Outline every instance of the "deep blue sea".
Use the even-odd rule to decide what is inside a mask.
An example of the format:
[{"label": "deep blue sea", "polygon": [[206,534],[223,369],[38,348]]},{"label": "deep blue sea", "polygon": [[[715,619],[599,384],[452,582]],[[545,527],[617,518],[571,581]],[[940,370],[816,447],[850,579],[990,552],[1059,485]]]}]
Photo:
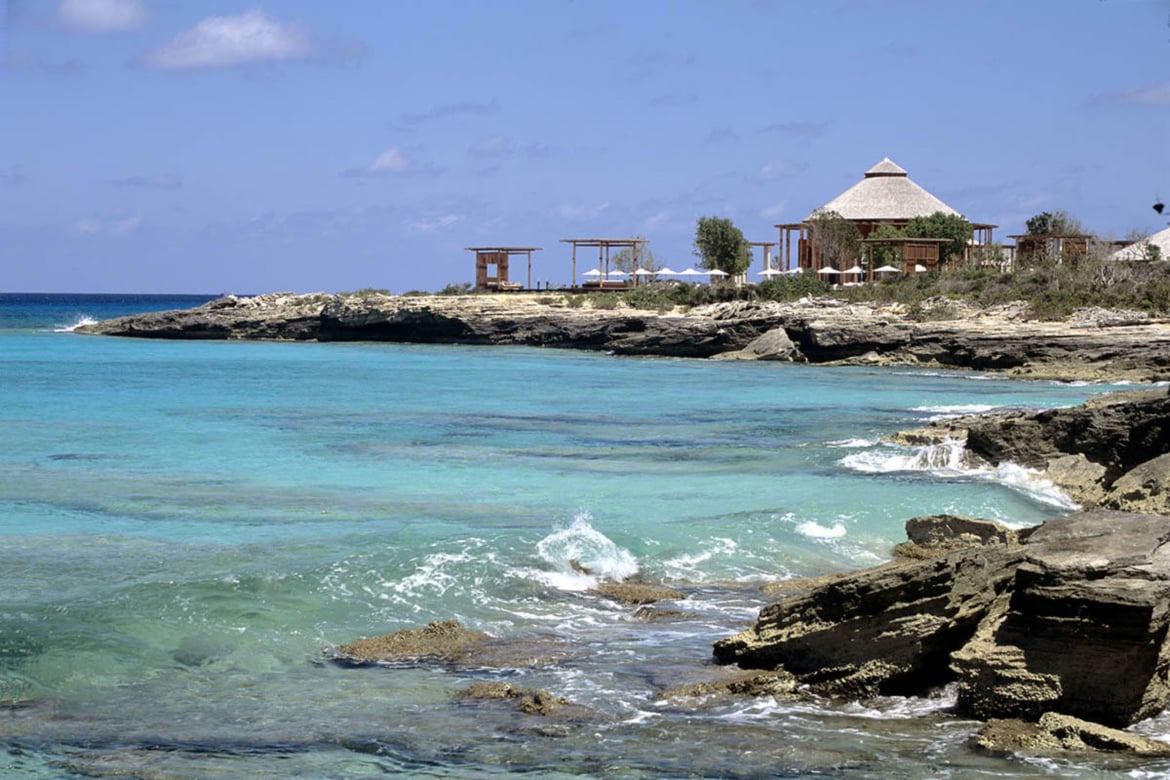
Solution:
[{"label": "deep blue sea", "polygon": [[[210,296],[0,296],[0,778],[473,778],[519,773],[554,778],[856,778],[1163,777],[1170,762],[1112,764],[982,757],[965,746],[977,725],[949,714],[953,695],[858,702],[665,702],[662,689],[710,675],[711,642],[746,627],[766,601],[757,588],[766,581],[852,569],[888,560],[908,517],[946,511],[1027,525],[1072,509],[1068,501],[1021,468],[970,471],[946,447],[914,452],[881,444],[878,437],[940,415],[999,408],[1071,405],[1110,387],[1015,381],[969,373],[633,358],[540,349],[414,345],[147,341],[71,333],[77,323],[140,311],[193,306]],[[558,640],[572,650],[551,665],[472,669],[425,665],[342,667],[326,657],[334,645],[447,619],[504,639]],[[498,680],[551,691],[593,711],[592,718],[560,721],[522,714],[504,702],[461,702],[454,695],[474,682]],[[591,590],[596,581],[638,573],[686,593],[671,619],[648,621]],[[1170,734],[1165,715],[1136,728],[1155,737]]]}]

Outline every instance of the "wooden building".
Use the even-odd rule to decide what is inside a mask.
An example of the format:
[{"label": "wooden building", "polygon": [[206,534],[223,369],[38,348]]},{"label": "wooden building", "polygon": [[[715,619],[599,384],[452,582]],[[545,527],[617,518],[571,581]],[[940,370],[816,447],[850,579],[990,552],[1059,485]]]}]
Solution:
[{"label": "wooden building", "polygon": [[572,244],[572,264],[571,287],[577,289],[577,263],[578,249],[593,248],[598,249],[598,266],[593,270],[596,277],[583,281],[582,288],[605,289],[623,289],[638,282],[638,275],[629,276],[628,282],[625,274],[611,267],[611,250],[629,249],[633,257],[633,268],[637,270],[639,254],[643,246],[649,242],[647,238],[584,238],[560,239],[561,243]]},{"label": "wooden building", "polygon": [[[888,224],[900,229],[916,217],[927,217],[937,212],[959,216],[958,212],[910,179],[907,172],[887,157],[866,171],[862,180],[808,215],[803,222],[774,225],[780,232],[780,252],[783,270],[788,271],[797,268],[818,271],[825,266],[823,254],[812,239],[810,222],[822,213],[834,212],[856,225],[864,241],[881,225]],[[904,248],[916,262],[907,263],[905,253],[902,260],[912,274],[918,266],[931,268],[921,260],[931,260],[929,243],[911,241],[904,243]],[[976,240],[968,251],[978,256],[980,246],[990,246],[995,225],[972,222]],[[934,243],[933,267],[939,269],[938,246]]]},{"label": "wooden building", "polygon": [[[495,246],[491,247],[470,247],[465,250],[475,252],[476,262],[475,291],[513,291],[523,289],[532,289],[532,252],[541,250],[541,247],[524,247]],[[525,255],[527,259],[527,277],[526,286],[509,280],[509,259],[515,255]]]}]

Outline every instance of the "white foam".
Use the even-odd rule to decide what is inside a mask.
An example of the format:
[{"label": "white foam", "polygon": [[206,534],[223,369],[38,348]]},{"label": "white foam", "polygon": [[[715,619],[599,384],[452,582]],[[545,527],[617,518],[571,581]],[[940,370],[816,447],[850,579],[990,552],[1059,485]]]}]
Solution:
[{"label": "white foam", "polygon": [[862,448],[871,447],[877,444],[880,440],[876,438],[851,438],[841,440],[829,441],[826,446],[837,448]]},{"label": "white foam", "polygon": [[[587,590],[603,579],[619,581],[638,572],[637,559],[627,550],[620,547],[603,534],[592,527],[590,513],[584,512],[575,516],[569,527],[557,530],[538,542],[536,546],[537,553],[544,562],[553,567],[552,571],[535,572],[537,578],[552,586],[567,590]],[[574,568],[574,560],[585,572]]]},{"label": "white foam", "polygon": [[844,537],[847,532],[843,523],[839,522],[835,523],[832,527],[825,526],[811,520],[801,523],[795,527],[796,532],[809,538],[826,540],[831,539],[838,539]]},{"label": "white foam", "polygon": [[912,407],[911,411],[924,412],[934,415],[931,419],[941,419],[971,414],[977,414],[989,412],[997,408],[993,405],[979,404],[958,404],[954,405],[928,405]]},{"label": "white foam", "polygon": [[963,477],[999,482],[1040,502],[1066,510],[1075,510],[1080,508],[1068,495],[1050,481],[1041,477],[1040,471],[1009,462],[1002,463],[996,467],[970,465],[964,443],[949,438],[940,443],[912,449],[890,447],[849,454],[838,462],[847,468],[863,473],[878,474],[904,472],[922,472],[943,478]]},{"label": "white foam", "polygon": [[99,321],[85,314],[78,316],[74,322],[68,325],[55,327],[54,332],[62,333],[71,332],[82,326],[95,324]]}]

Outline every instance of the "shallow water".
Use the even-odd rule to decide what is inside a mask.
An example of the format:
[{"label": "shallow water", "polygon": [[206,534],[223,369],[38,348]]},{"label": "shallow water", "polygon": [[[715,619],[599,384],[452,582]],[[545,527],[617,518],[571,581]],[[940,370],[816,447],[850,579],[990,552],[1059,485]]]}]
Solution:
[{"label": "shallow water", "polygon": [[[162,342],[83,337],[66,331],[80,319],[166,305],[166,301],[21,303],[0,296],[0,695],[0,777],[477,777],[523,771],[551,777],[1071,777],[1163,776],[1170,763],[1084,764],[983,758],[964,746],[975,725],[949,714],[950,697],[857,703],[748,701],[696,704],[663,701],[662,689],[710,675],[711,642],[744,627],[764,602],[756,587],[764,581],[855,568],[887,559],[907,517],[947,510],[1025,525],[1068,510],[1068,502],[1021,470],[972,473],[943,451],[930,456],[878,444],[878,436],[941,414],[984,408],[1073,404],[1107,387],[1018,382],[969,374],[628,358],[547,350],[396,345]],[[492,668],[340,667],[325,659],[334,644],[450,618],[504,639],[557,640],[569,650],[549,666]],[[673,607],[690,615],[650,623],[590,590],[597,578],[633,574],[667,581],[688,595]],[[589,709],[588,717],[563,720],[521,715],[504,703],[458,701],[455,692],[483,679],[547,689]],[[1170,733],[1158,719],[1139,728]],[[574,572],[576,558],[596,575]]]}]

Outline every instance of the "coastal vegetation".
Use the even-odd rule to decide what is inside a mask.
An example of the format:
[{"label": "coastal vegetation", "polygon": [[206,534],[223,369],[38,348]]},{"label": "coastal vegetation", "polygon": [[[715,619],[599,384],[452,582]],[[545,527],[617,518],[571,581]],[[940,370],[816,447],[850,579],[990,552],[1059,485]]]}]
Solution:
[{"label": "coastal vegetation", "polygon": [[697,222],[694,244],[694,255],[700,258],[700,266],[706,270],[721,271],[730,276],[736,276],[743,273],[750,267],[752,259],[750,244],[740,229],[736,227],[730,218],[708,217],[700,217]]}]

